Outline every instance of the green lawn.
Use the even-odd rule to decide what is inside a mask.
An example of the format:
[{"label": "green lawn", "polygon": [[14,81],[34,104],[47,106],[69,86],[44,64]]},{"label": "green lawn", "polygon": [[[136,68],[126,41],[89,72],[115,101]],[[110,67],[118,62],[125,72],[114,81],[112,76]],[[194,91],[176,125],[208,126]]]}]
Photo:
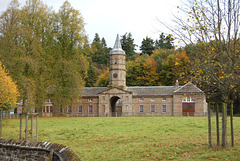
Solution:
[{"label": "green lawn", "polygon": [[[103,117],[81,118],[74,118],[63,117],[59,118],[39,118],[39,141],[46,141],[58,143],[66,145],[72,149],[82,160],[240,160],[240,117],[235,117],[234,120],[235,147],[233,148],[229,147],[225,149],[217,148],[218,147],[208,149],[207,117],[129,117],[107,118]],[[15,120],[4,120],[3,125],[3,138],[19,139],[19,120],[13,119]],[[230,135],[228,132],[228,140],[230,145]],[[216,138],[212,140],[216,143]],[[215,125],[214,120],[212,126]],[[215,137],[215,132],[213,134]]]}]

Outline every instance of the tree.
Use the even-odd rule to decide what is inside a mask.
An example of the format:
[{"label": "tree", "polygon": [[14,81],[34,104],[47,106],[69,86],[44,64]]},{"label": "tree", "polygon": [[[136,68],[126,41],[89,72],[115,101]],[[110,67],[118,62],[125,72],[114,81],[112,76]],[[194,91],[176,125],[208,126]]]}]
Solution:
[{"label": "tree", "polygon": [[5,69],[1,62],[0,63],[0,138],[2,135],[2,111],[7,110],[14,108],[16,108],[16,106],[19,94],[17,89],[17,85],[16,84],[8,74],[9,73],[6,73]]},{"label": "tree", "polygon": [[173,39],[171,34],[170,34],[166,36],[165,37],[164,33],[161,33],[160,38],[160,39],[155,41],[155,48],[159,48],[158,47],[166,49],[170,49],[174,48],[173,41],[175,39]]},{"label": "tree", "polygon": [[87,75],[88,63],[81,50],[82,44],[83,46],[85,36],[83,18],[79,12],[79,11],[74,9],[68,1],[65,1],[61,7],[58,13],[55,18],[56,19],[55,23],[56,29],[56,37],[57,41],[55,41],[55,50],[54,54],[52,75],[53,77],[53,100],[56,106],[61,108],[65,108],[66,106],[70,105],[79,98],[79,94],[82,89],[84,85],[84,80]]},{"label": "tree", "polygon": [[39,0],[29,0],[20,10],[18,2],[15,0],[10,4],[8,9],[1,15],[0,20],[0,48],[1,60],[8,70],[13,79],[17,82],[18,87],[23,103],[24,112],[28,112],[32,107],[40,108],[44,106],[44,100],[47,96],[47,87],[51,86],[52,88],[53,99],[56,107],[65,107],[73,102],[79,95],[81,88],[85,84],[84,80],[87,75],[88,63],[85,56],[93,53],[90,48],[83,49],[84,46],[89,46],[86,40],[83,18],[79,12],[71,7],[70,3],[65,1],[58,13],[53,12],[49,7],[45,5]]},{"label": "tree", "polygon": [[92,57],[92,61],[97,63],[101,65],[104,70],[107,66],[109,59],[108,53],[110,52],[110,48],[107,47],[106,42],[104,38],[100,39],[99,35],[96,32],[95,37],[92,43],[92,48],[94,52],[93,56]]},{"label": "tree", "polygon": [[154,44],[154,43],[153,39],[152,39],[148,37],[147,36],[144,40],[143,38],[142,45],[140,47],[141,52],[142,50],[143,55],[144,53],[150,55],[152,54],[154,49],[155,49]]},{"label": "tree", "polygon": [[[239,32],[240,0],[218,0],[214,1],[208,0],[204,1],[200,0],[194,0],[196,1],[188,0],[184,7],[179,7],[183,14],[186,14],[186,19],[179,18],[179,16],[175,16],[175,22],[179,28],[173,29],[167,25],[167,27],[173,31],[178,38],[187,45],[196,47],[191,49],[197,54],[193,60],[192,58],[192,78],[205,89],[211,89],[211,91],[207,93],[208,98],[223,101],[224,112],[226,107],[226,103],[231,99],[231,95],[235,93],[235,91],[239,91],[240,86],[238,82],[240,81],[240,69],[239,65],[240,61],[239,40]],[[226,131],[223,130],[222,146],[225,147]],[[223,113],[223,128],[226,129],[226,113]]]},{"label": "tree", "polygon": [[105,86],[109,85],[109,70],[108,68],[105,72],[104,70],[104,73],[98,77],[98,79],[96,83],[96,86],[99,87],[107,87]]},{"label": "tree", "polygon": [[45,35],[42,31],[46,30],[47,32],[48,28],[46,21],[48,21],[49,8],[44,5],[38,0],[27,1],[26,5],[21,9],[19,9],[19,5],[17,1],[13,0],[10,4],[8,9],[2,14],[0,19],[1,23],[0,31],[2,36],[1,39],[1,48],[0,52],[2,56],[1,59],[4,65],[5,65],[13,79],[17,81],[18,86],[21,97],[23,101],[23,108],[27,110],[34,107],[37,102],[44,104],[43,94],[45,93],[45,89],[43,87],[43,82],[39,80],[43,80],[43,72],[45,60],[44,56],[45,54],[43,48],[46,39]]},{"label": "tree", "polygon": [[134,44],[134,39],[132,38],[132,34],[130,33],[126,33],[122,36],[121,41],[121,45],[123,50],[125,51],[126,55],[126,59],[128,60],[132,60],[136,58],[136,56],[135,47],[138,45]]},{"label": "tree", "polygon": [[93,87],[95,84],[98,78],[97,75],[96,70],[94,65],[93,65],[91,60],[89,60],[89,67],[87,77],[85,79],[86,85],[84,86],[89,87]]},{"label": "tree", "polygon": [[19,92],[18,92],[16,83],[15,83],[5,70],[5,69],[1,62],[0,63],[0,109],[3,110],[8,110],[16,107],[17,102],[18,100]]}]

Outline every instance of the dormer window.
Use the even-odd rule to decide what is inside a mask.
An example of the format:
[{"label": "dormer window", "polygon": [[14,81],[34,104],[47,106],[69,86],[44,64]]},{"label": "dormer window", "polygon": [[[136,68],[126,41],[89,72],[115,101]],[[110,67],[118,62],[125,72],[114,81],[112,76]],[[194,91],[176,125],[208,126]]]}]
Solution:
[{"label": "dormer window", "polygon": [[155,101],[155,98],[150,98],[150,101]]},{"label": "dormer window", "polygon": [[94,99],[90,98],[89,97],[88,102],[92,102],[93,100]]}]

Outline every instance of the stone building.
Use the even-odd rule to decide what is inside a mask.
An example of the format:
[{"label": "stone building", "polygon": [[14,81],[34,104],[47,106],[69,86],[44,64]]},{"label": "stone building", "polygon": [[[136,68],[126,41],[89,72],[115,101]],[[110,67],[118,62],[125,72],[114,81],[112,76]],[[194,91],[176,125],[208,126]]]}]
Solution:
[{"label": "stone building", "polygon": [[107,116],[205,116],[207,112],[206,100],[204,92],[190,82],[182,86],[179,86],[177,81],[175,86],[148,86],[126,87],[126,67],[125,65],[126,61],[125,57],[126,57],[125,53],[122,49],[119,37],[118,35],[114,47],[110,53],[109,82],[108,87],[84,87],[79,101],[70,106],[65,109],[54,109],[51,100],[47,100],[45,108],[41,111],[43,116],[53,116],[59,113],[67,113],[67,115],[88,117]]}]

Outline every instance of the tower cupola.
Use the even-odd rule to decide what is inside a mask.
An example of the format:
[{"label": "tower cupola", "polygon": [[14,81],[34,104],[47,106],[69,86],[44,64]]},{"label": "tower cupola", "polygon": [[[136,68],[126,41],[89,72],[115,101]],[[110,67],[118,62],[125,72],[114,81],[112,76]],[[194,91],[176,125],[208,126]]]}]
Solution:
[{"label": "tower cupola", "polygon": [[122,48],[121,43],[119,37],[119,35],[118,34],[113,48],[110,52],[110,59],[109,76],[109,85],[110,87],[114,87],[125,88],[126,86],[126,75],[125,58],[125,52]]}]

